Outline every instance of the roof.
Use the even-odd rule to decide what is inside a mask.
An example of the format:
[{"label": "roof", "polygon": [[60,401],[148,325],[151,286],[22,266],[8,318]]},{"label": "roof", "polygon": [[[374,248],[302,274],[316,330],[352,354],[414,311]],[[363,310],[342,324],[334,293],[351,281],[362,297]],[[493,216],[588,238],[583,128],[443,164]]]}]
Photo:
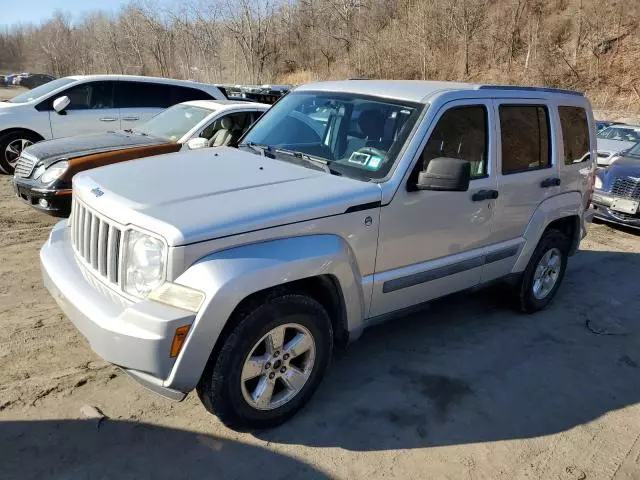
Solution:
[{"label": "roof", "polygon": [[267,109],[271,106],[269,105],[256,102],[239,101],[231,100],[195,100],[193,101],[183,102],[182,104],[203,108],[207,109],[218,110],[235,106],[240,106],[253,107],[258,109],[262,108]]},{"label": "roof", "polygon": [[395,80],[346,80],[344,81],[332,81],[307,84],[297,88],[296,91],[317,91],[340,92],[369,95],[397,99],[419,103],[426,103],[430,97],[436,94],[448,91],[472,90],[478,90],[534,92],[543,92],[570,95],[576,95],[583,96],[580,92],[542,87],[531,87],[507,85],[475,84],[470,83],[439,81]]},{"label": "roof", "polygon": [[128,75],[117,75],[99,74],[97,75],[74,75],[66,77],[76,80],[123,80],[147,82],[160,83],[187,86],[191,86],[207,90],[215,89],[219,91],[215,85],[192,81],[190,80],[184,80],[160,77]]}]

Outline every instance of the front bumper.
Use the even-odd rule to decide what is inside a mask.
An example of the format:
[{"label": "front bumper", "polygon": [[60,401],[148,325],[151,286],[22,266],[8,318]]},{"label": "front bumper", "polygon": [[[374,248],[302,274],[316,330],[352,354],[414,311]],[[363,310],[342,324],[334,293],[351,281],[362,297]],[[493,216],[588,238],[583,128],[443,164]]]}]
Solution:
[{"label": "front bumper", "polygon": [[176,328],[191,324],[196,316],[190,312],[148,300],[132,302],[112,290],[96,278],[76,261],[68,236],[67,221],[62,221],[55,225],[48,240],[42,248],[40,254],[44,284],[65,314],[88,340],[92,349],[104,359],[121,367],[141,384],[157,393],[174,400],[182,400],[186,394],[166,386],[164,381],[171,372],[175,359],[169,357],[170,348]]},{"label": "front bumper", "polygon": [[[43,187],[43,185],[27,178],[20,178],[14,177],[13,182],[14,193],[20,199],[34,208],[42,212],[53,216],[64,217],[68,217],[71,209],[71,188],[59,188]],[[46,201],[46,207],[39,202],[42,200]]]},{"label": "front bumper", "polygon": [[613,200],[616,197],[609,195],[605,192],[594,192],[592,200],[592,205],[591,209],[593,213],[593,217],[599,219],[609,222],[636,228],[640,228],[640,214],[632,215],[616,212],[610,208]]}]

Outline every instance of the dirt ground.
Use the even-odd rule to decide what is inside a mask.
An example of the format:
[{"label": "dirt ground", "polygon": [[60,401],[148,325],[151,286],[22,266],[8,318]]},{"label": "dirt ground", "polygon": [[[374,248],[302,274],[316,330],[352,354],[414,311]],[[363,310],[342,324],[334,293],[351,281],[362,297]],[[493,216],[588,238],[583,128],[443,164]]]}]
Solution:
[{"label": "dirt ground", "polygon": [[[640,479],[640,330],[638,274],[640,270],[640,235],[602,225],[593,226],[579,253],[572,258],[566,280],[551,308],[533,316],[515,314],[493,290],[444,299],[424,312],[369,330],[333,362],[330,372],[311,403],[284,427],[258,435],[234,433],[205,411],[193,393],[183,403],[173,403],[148,392],[96,356],[56,306],[41,284],[37,253],[55,220],[32,210],[13,197],[8,176],[0,180],[0,477],[9,479],[196,478],[229,479],[237,478],[292,479],[302,478],[503,479]],[[107,418],[101,421],[85,416],[86,405],[99,409]]]},{"label": "dirt ground", "polygon": [[[9,177],[0,175],[0,479],[111,479],[181,478],[242,479],[371,478],[496,480],[531,479],[640,479],[640,287],[640,234],[595,224],[571,263],[563,286],[551,308],[530,317],[512,312],[495,289],[454,297],[436,303],[427,311],[372,329],[335,359],[328,375],[310,404],[285,426],[259,435],[234,433],[208,414],[191,393],[183,403],[172,403],[141,388],[114,367],[97,357],[42,287],[37,254],[55,220],[37,213],[13,197]],[[105,419],[88,418],[88,406],[101,410]]]}]

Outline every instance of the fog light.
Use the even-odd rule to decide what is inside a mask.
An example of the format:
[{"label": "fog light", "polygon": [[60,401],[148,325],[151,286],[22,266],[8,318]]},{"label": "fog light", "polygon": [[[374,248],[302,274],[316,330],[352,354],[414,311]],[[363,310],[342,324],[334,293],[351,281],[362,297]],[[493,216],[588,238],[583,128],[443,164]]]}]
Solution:
[{"label": "fog light", "polygon": [[47,199],[41,198],[38,202],[40,206],[44,208],[48,208],[49,207],[49,203]]},{"label": "fog light", "polygon": [[188,332],[190,328],[190,325],[186,325],[177,328],[175,332],[170,351],[170,358],[176,358],[180,352],[186,338]]}]

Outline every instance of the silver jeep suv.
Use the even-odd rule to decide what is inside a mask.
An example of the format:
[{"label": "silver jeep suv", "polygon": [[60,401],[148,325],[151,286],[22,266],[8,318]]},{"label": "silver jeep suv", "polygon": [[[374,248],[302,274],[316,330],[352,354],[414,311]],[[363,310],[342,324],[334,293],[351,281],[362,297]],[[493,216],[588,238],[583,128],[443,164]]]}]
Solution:
[{"label": "silver jeep suv", "polygon": [[549,89],[432,82],[364,80],[303,85],[282,99],[243,137],[239,148],[183,152],[91,170],[74,178],[72,216],[55,226],[41,253],[44,281],[57,302],[99,355],[122,368],[149,389],[178,401],[195,387],[206,408],[235,430],[269,428],[286,420],[307,402],[323,378],[335,346],[357,338],[365,327],[438,297],[503,279],[521,310],[531,313],[546,306],[557,293],[568,262],[585,233],[584,217],[594,182],[595,128],[589,101],[579,93]]}]

